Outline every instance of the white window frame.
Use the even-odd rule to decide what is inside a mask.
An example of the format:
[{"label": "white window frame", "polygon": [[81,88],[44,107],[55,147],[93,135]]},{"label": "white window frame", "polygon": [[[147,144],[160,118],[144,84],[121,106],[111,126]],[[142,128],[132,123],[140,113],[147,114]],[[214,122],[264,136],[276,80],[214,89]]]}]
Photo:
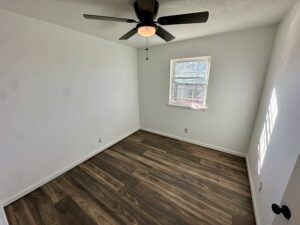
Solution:
[{"label": "white window frame", "polygon": [[[173,106],[177,106],[195,109],[196,110],[206,110],[207,108],[207,99],[208,85],[210,72],[211,56],[204,56],[202,57],[183,58],[181,59],[172,59],[170,65],[170,73],[169,92],[169,101],[168,105]],[[204,87],[204,92],[203,103],[205,104],[199,107],[195,108],[189,105],[185,104],[181,104],[180,102],[176,101],[174,101],[173,96],[173,82],[175,70],[174,68],[175,68],[176,63],[181,62],[190,62],[193,61],[207,61],[208,63],[207,69],[206,72],[206,83]]]}]

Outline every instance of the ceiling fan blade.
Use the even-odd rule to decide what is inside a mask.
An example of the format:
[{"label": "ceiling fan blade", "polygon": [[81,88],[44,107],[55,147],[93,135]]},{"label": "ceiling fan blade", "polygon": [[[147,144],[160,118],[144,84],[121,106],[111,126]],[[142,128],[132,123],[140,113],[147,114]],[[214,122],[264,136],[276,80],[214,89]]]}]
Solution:
[{"label": "ceiling fan blade", "polygon": [[134,28],[128,32],[119,39],[120,40],[127,40],[128,39],[137,33],[137,29],[135,28]]},{"label": "ceiling fan blade", "polygon": [[187,14],[173,15],[169,16],[161,17],[158,19],[158,23],[161,25],[167,25],[184,24],[199,23],[203,23],[207,22],[209,16],[209,12],[207,11],[203,12],[193,13]]},{"label": "ceiling fan blade", "polygon": [[87,19],[103,20],[108,21],[124,22],[131,23],[136,23],[136,21],[132,19],[123,18],[113,17],[103,16],[95,15],[83,14],[83,17]]},{"label": "ceiling fan blade", "polygon": [[167,42],[172,40],[176,38],[175,37],[167,31],[161,27],[159,26],[158,26],[156,31],[156,35],[158,36]]}]

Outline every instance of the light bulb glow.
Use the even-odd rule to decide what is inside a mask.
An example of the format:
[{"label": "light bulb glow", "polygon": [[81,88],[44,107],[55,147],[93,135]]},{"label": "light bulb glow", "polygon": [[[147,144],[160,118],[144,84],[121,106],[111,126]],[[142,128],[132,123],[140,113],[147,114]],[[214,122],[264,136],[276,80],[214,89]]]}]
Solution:
[{"label": "light bulb glow", "polygon": [[152,26],[142,26],[138,28],[138,32],[141,36],[145,37],[149,37],[153,36],[156,32],[156,27]]}]

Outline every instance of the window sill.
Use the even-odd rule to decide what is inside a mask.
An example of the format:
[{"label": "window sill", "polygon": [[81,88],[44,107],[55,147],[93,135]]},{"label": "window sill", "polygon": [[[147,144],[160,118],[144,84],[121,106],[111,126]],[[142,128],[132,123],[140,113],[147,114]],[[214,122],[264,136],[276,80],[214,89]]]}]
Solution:
[{"label": "window sill", "polygon": [[206,112],[208,108],[207,106],[203,106],[198,108],[194,108],[190,106],[179,104],[173,103],[169,103],[166,105],[173,107],[177,107],[184,108],[196,111],[199,111]]}]

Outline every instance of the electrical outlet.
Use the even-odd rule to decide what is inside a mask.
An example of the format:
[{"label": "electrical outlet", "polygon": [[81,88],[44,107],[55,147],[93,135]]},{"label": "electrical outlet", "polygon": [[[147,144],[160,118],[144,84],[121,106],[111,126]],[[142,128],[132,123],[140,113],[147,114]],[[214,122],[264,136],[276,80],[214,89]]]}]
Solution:
[{"label": "electrical outlet", "polygon": [[184,134],[188,134],[188,128],[185,128],[184,132],[186,133]]},{"label": "electrical outlet", "polygon": [[102,137],[100,137],[98,141],[100,142],[98,143],[102,143]]},{"label": "electrical outlet", "polygon": [[261,192],[263,185],[262,180],[259,185],[259,194]]}]

